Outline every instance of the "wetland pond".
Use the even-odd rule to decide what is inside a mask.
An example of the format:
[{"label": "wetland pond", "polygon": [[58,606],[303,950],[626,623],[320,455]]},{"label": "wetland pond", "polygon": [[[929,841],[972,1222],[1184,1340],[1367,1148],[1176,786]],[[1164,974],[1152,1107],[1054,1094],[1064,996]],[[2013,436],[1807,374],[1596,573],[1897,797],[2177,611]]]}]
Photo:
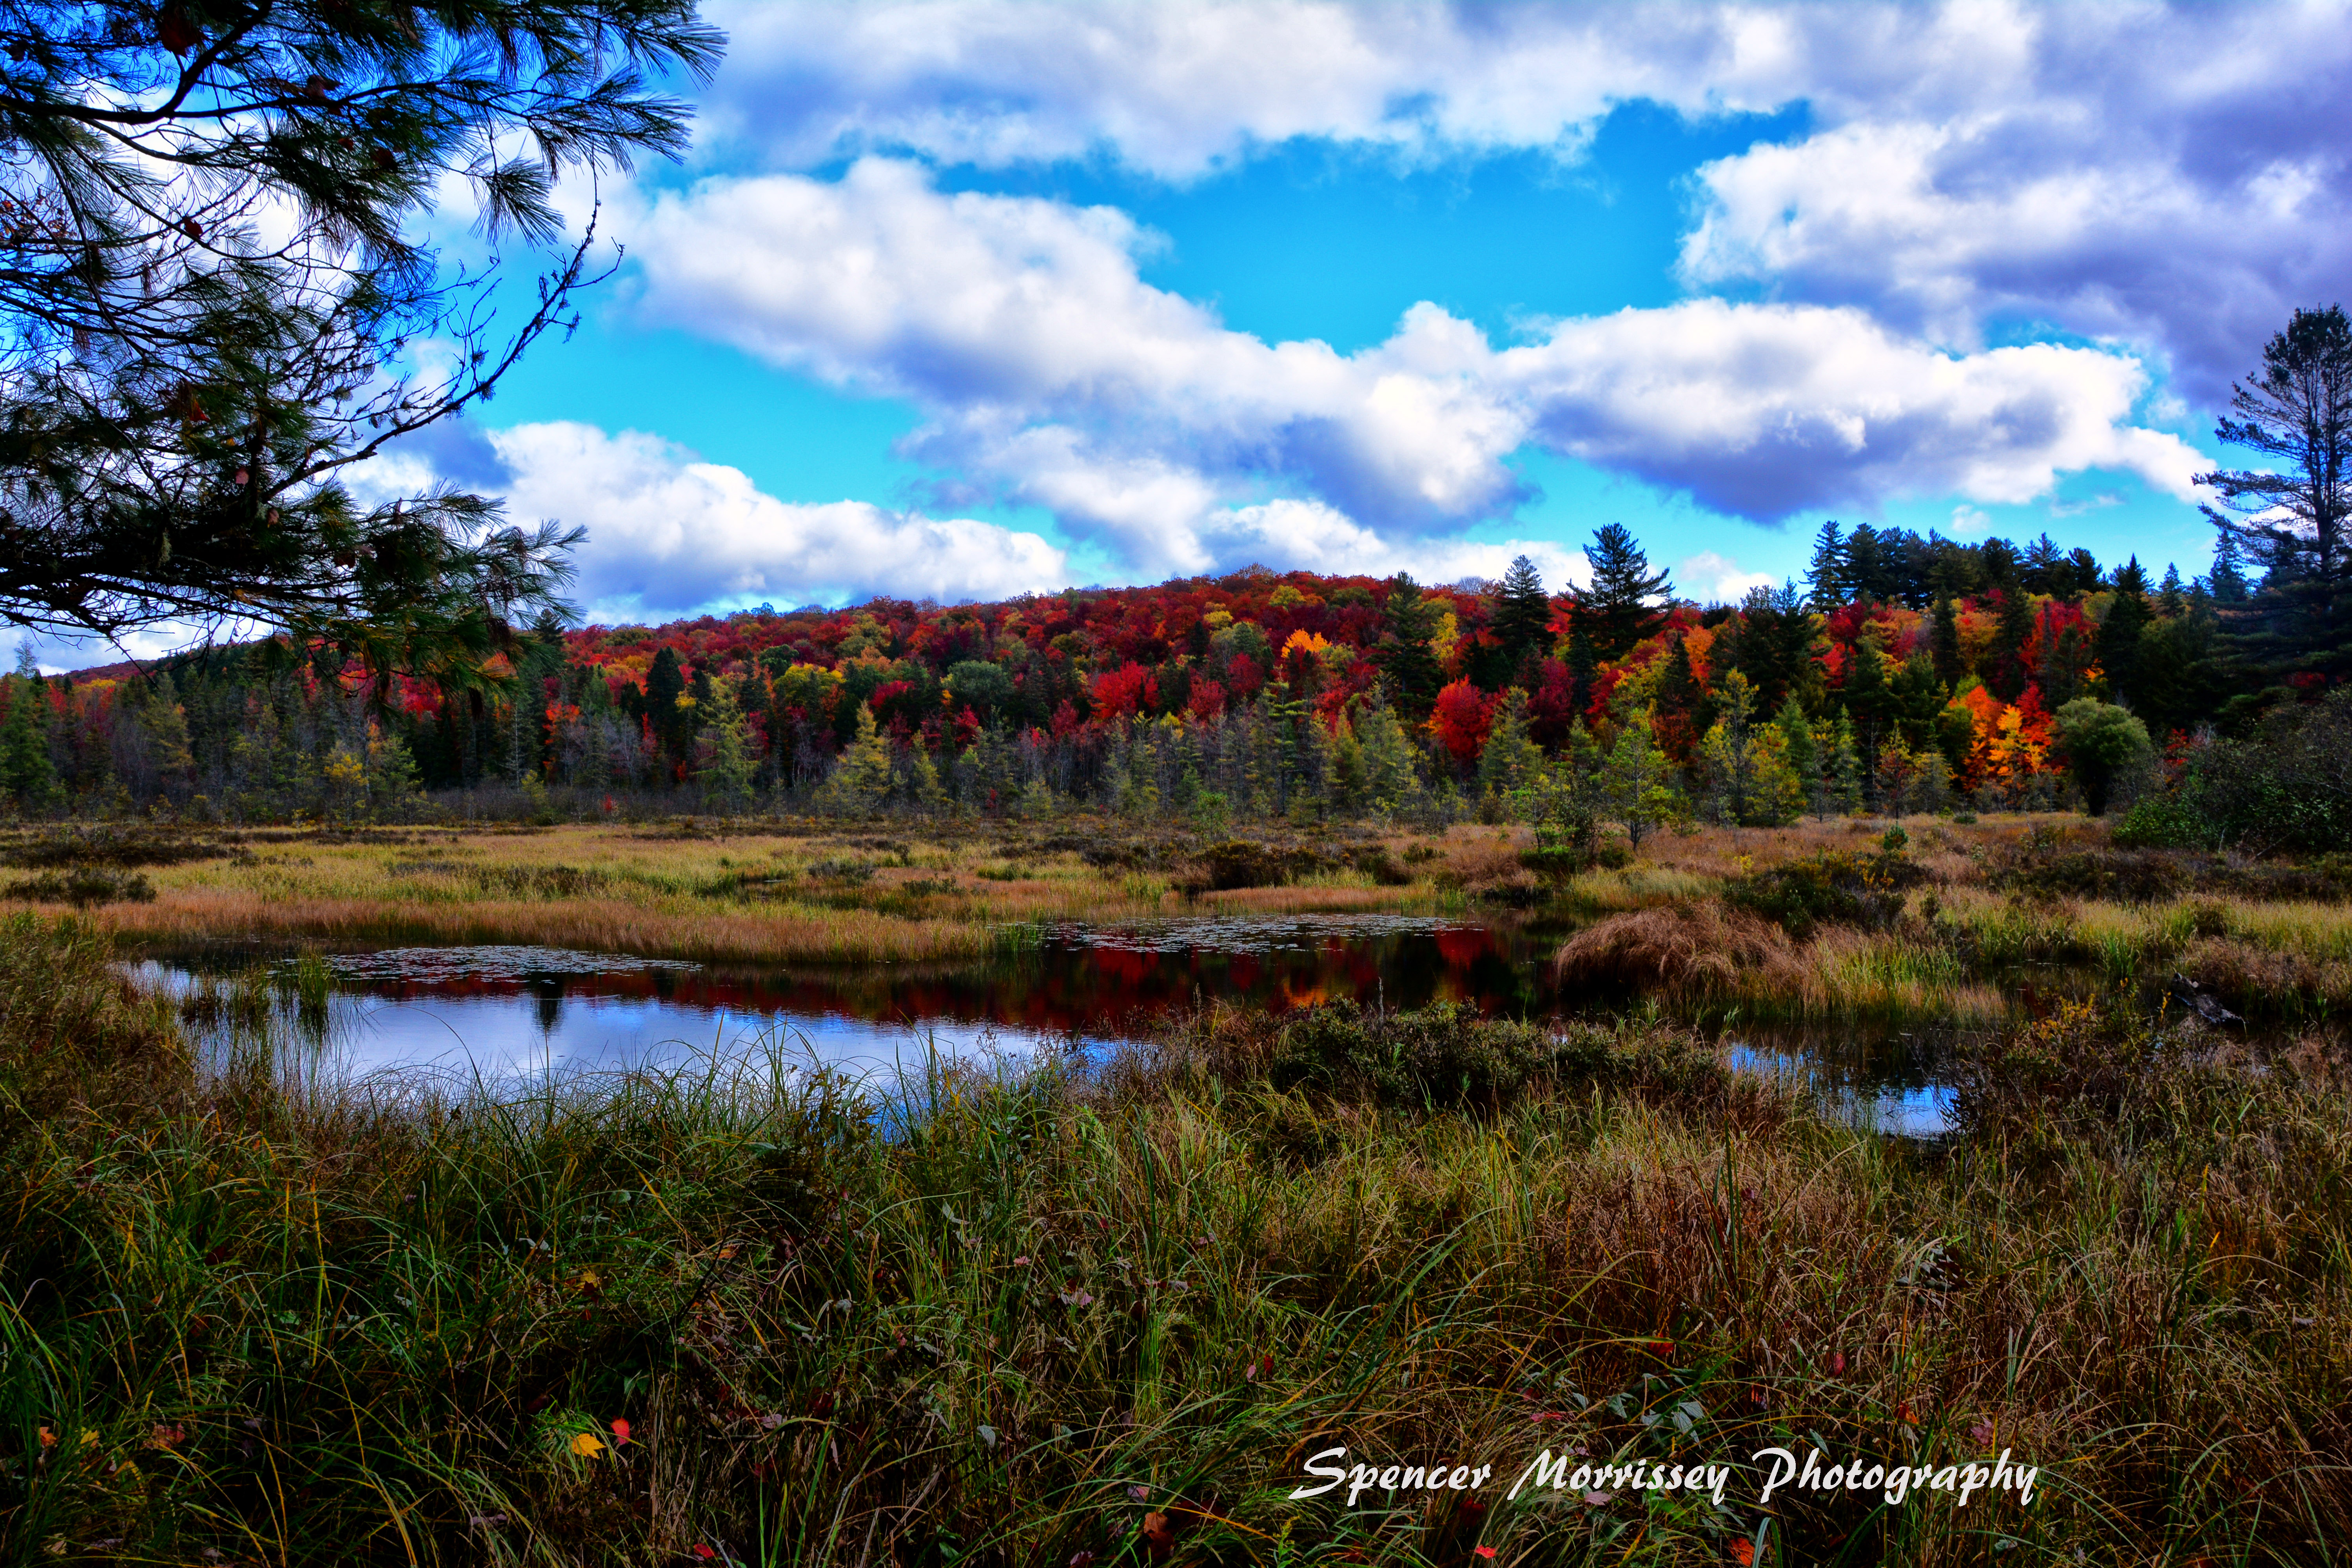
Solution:
[{"label": "wetland pond", "polygon": [[[394,1073],[465,1083],[684,1066],[698,1058],[772,1049],[866,1076],[919,1068],[930,1054],[1016,1059],[1048,1051],[1096,1054],[1145,1036],[1155,1015],[1217,1000],[1285,1011],[1331,1001],[1407,1009],[1449,1001],[1496,1016],[1545,1018],[1581,1005],[1549,983],[1550,941],[1474,921],[1394,915],[1308,915],[1042,927],[1033,941],[987,962],[842,966],[708,964],[524,945],[320,951],[319,966],[304,966],[285,950],[225,944],[151,952],[131,968],[142,983],[183,995],[268,967],[287,981],[307,967],[313,978],[307,1028],[322,1069],[340,1079]],[[1943,1130],[1948,1097],[1937,1082],[1938,1035],[1840,1025],[1800,1031],[1727,1030],[1735,1062],[1755,1069],[1803,1072],[1852,1115],[1891,1131],[1929,1135]]]}]

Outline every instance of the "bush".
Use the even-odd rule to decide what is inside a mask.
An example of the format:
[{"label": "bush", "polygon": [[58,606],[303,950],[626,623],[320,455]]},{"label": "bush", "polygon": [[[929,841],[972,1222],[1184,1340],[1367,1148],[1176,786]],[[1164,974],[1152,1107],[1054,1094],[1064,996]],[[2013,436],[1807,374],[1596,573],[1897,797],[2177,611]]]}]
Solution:
[{"label": "bush", "polygon": [[1819,925],[1828,922],[1870,930],[1885,930],[1902,914],[1905,891],[1924,879],[1925,872],[1903,855],[1894,829],[1880,852],[1866,857],[1842,851],[1828,851],[1758,869],[1730,882],[1724,893],[1727,903],[1769,920],[1801,942]]},{"label": "bush", "polygon": [[2170,899],[2189,889],[2194,879],[2191,868],[2176,857],[2154,851],[2116,850],[2096,847],[2070,847],[2061,835],[2033,833],[1990,864],[1985,880],[1997,889],[2051,897],[2074,897],[2126,902],[2154,902]]},{"label": "bush", "polygon": [[2134,803],[2116,823],[2111,833],[2111,842],[2119,848],[2186,848],[2202,846],[2210,837],[2206,821],[2189,800],[2175,793],[2146,796]]},{"label": "bush", "polygon": [[1192,890],[1225,890],[1283,885],[1292,876],[1289,858],[1266,845],[1246,840],[1230,840],[1208,847],[1200,852],[1190,875],[1183,879],[1183,885]]},{"label": "bush", "polygon": [[13,881],[5,889],[5,897],[28,902],[69,903],[84,909],[112,902],[152,902],[157,893],[144,874],[96,866],[63,871],[51,871]]}]

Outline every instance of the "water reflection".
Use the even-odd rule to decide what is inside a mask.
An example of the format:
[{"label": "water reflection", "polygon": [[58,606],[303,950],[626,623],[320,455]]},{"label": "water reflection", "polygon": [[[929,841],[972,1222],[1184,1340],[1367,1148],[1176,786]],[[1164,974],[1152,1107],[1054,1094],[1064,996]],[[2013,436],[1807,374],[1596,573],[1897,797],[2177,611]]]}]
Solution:
[{"label": "water reflection", "polygon": [[[781,1037],[829,1065],[862,1073],[903,1071],[933,1050],[959,1057],[1087,1048],[1136,1037],[1154,1014],[1215,999],[1286,1010],[1333,1000],[1406,1008],[1453,1000],[1489,1013],[1527,1014],[1540,1004],[1528,966],[1500,931],[1459,921],[1398,916],[1323,916],[1279,920],[1189,920],[1119,928],[1052,927],[1034,945],[991,963],[800,967],[695,964],[523,945],[383,950],[322,955],[329,977],[325,1032],[341,1071],[359,1075],[396,1068],[504,1077],[666,1067]],[[272,959],[248,949],[159,954],[137,967],[144,982],[178,992]]]},{"label": "water reflection", "polygon": [[[1287,1010],[1329,1002],[1408,1009],[1452,1001],[1493,1016],[1546,1017],[1579,1004],[1545,984],[1544,944],[1499,928],[1428,917],[1325,915],[1264,919],[1192,919],[1115,927],[1055,926],[1022,950],[988,963],[841,966],[708,965],[532,946],[392,949],[323,954],[311,963],[313,1029],[326,1070],[352,1078],[395,1069],[492,1079],[685,1066],[699,1058],[755,1056],[773,1048],[862,1075],[892,1075],[922,1066],[930,1056],[1024,1058],[1046,1051],[1089,1051],[1142,1036],[1154,1015],[1213,1000]],[[1849,1029],[1775,1032],[1741,1028],[1732,1060],[1756,1071],[1797,1071],[1844,1114],[1890,1131],[1928,1135],[1946,1130],[1950,1099],[1940,1084],[1949,1042],[1932,1033],[1876,1037]],[[146,983],[179,992],[268,963],[291,973],[284,952],[216,948],[154,956],[138,967]]]}]

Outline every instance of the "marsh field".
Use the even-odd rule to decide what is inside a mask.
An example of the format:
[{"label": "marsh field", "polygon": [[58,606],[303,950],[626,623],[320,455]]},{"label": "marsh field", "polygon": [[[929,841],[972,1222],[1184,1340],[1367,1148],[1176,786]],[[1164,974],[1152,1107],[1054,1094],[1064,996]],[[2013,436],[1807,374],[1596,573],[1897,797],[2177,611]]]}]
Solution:
[{"label": "marsh field", "polygon": [[[17,827],[0,844],[0,1559],[154,1563],[2334,1563],[2352,1532],[2352,865],[2114,847],[2100,823],[2058,815],[1846,819],[1655,835],[1599,858],[1537,846],[1524,827],[1261,829],[1219,837],[1083,816],[955,825],[715,818],[368,828]],[[520,1077],[320,1072],[359,954],[474,950],[593,954],[712,977],[772,973],[812,1010],[873,1008],[916,1046],[914,1070],[878,1076],[805,1050],[788,1020],[655,1063]],[[1924,1136],[1832,1093],[1862,1042],[1914,1051],[1939,1110]],[[1051,992],[1023,1049],[948,1049],[914,996],[972,995],[982,1034]],[[1918,1478],[1909,1492],[1769,1481],[1772,1449]],[[1267,930],[1309,937],[1209,963],[1175,947]],[[1294,1499],[1334,1447],[1371,1480]],[[1402,1484],[1428,1466],[1492,1470],[1476,1490]],[[1576,1482],[1513,1484],[1540,1454],[1569,1459]],[[543,1025],[581,994],[520,986]],[[1722,1490],[1655,1484],[1714,1464]]]}]

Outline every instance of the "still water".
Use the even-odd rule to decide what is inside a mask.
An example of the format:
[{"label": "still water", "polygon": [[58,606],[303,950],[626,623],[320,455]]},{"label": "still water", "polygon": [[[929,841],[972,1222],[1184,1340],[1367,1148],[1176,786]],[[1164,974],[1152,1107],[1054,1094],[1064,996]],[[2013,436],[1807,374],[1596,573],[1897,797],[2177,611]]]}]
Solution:
[{"label": "still water", "polygon": [[[1445,1000],[1498,1016],[1547,1017],[1579,1005],[1549,987],[1542,961],[1549,947],[1500,928],[1436,917],[1335,915],[1255,919],[1192,919],[1120,926],[1053,927],[1034,948],[986,963],[821,967],[709,965],[521,945],[323,952],[328,979],[319,1068],[343,1079],[387,1072],[491,1081],[664,1067],[769,1048],[865,1076],[918,1068],[929,1056],[1021,1058],[1041,1052],[1093,1052],[1144,1034],[1152,1015],[1216,1000],[1286,1010],[1332,1001],[1410,1009]],[[1933,1046],[1842,1036],[1738,1041],[1733,1059],[1753,1069],[1803,1073],[1863,1119],[1898,1131],[1930,1134],[1943,1128],[1945,1094],[1935,1083]],[[155,953],[135,967],[144,983],[178,994],[266,963],[286,967],[284,953],[215,948]]]}]

